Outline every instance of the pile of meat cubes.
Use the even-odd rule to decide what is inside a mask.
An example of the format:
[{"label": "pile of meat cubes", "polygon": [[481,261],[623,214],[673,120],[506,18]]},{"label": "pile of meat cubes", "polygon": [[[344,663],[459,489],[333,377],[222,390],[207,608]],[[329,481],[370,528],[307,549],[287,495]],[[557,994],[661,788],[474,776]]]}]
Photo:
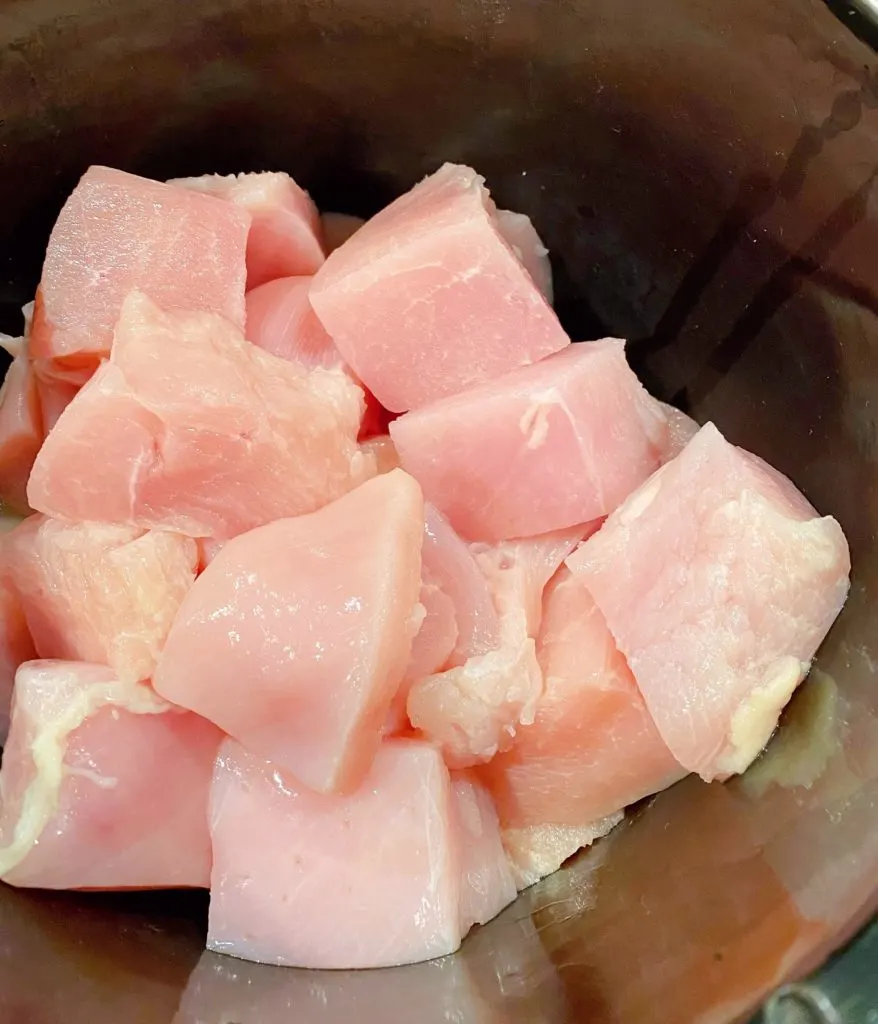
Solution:
[{"label": "pile of meat cubes", "polygon": [[571,343],[554,312],[548,255],[528,217],[496,208],[481,178],[468,167],[445,165],[368,222],[319,212],[288,174],[260,173],[156,182],[104,167],[89,168],[59,214],[22,338],[4,340],[13,358],[0,399],[0,491],[6,506],[27,516],[0,537],[0,688],[12,715],[0,775],[0,875],[12,886],[83,889],[209,887],[209,947],[266,963],[326,968],[388,966],[447,954],[530,885],[618,824],[627,806],[693,772],[717,781],[744,770],[762,749],[847,595],[850,556],[842,531],[767,464],[650,396],[629,367],[621,339]]}]

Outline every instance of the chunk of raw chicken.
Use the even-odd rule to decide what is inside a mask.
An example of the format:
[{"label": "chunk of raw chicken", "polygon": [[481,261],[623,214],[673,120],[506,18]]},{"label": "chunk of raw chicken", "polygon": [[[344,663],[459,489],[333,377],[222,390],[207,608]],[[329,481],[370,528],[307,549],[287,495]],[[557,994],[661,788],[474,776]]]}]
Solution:
[{"label": "chunk of raw chicken", "polygon": [[67,407],[39,453],[28,487],[33,507],[51,516],[152,527],[221,540],[277,518],[313,511],[370,476],[374,468],[355,443],[362,410],[362,392],[341,372],[316,369],[309,373],[248,343],[233,323],[213,314],[163,311],[145,296],[134,291],[124,302],[110,359]]},{"label": "chunk of raw chicken", "polygon": [[537,538],[506,543],[497,549],[476,546],[477,560],[486,573],[501,627],[496,648],[468,659],[460,666],[419,680],[412,685],[406,704],[411,724],[440,747],[448,764],[457,769],[485,762],[511,746],[520,727],[531,724],[544,686],[533,639],[539,627],[539,610],[544,587],[562,561],[592,527],[587,526]]},{"label": "chunk of raw chicken", "polygon": [[75,383],[50,377],[44,379],[37,374],[36,382],[41,413],[42,432],[44,437],[52,430],[63,412],[81,388]]},{"label": "chunk of raw chicken", "polygon": [[546,587],[537,651],[545,688],[538,702],[533,723],[518,731],[510,749],[479,769],[479,777],[486,782],[495,801],[504,831],[549,825],[575,829],[607,816],[677,781],[684,773],[659,735],[624,657],[619,653],[603,617],[580,576],[562,567]]},{"label": "chunk of raw chicken", "polygon": [[465,935],[473,924],[483,924],[492,919],[507,905],[515,899],[516,888],[509,862],[502,844],[496,810],[487,791],[477,779],[469,773],[453,773],[452,778],[453,811],[459,835],[460,874],[461,878],[459,903],[461,935]]},{"label": "chunk of raw chicken", "polygon": [[700,427],[696,421],[675,407],[659,401],[659,405],[667,420],[668,426],[668,436],[662,459],[663,463],[675,458],[698,432]]},{"label": "chunk of raw chicken", "polygon": [[849,587],[850,554],[842,531],[835,519],[819,516],[789,480],[752,455],[729,444],[712,424],[707,424],[681,452],[632,495],[568,561],[594,597],[632,671],[662,737],[681,765],[708,780],[743,771],[763,748],[791,694],[807,672],[814,653],[842,607]]},{"label": "chunk of raw chicken", "polygon": [[529,887],[559,869],[563,863],[580,850],[589,846],[606,835],[622,821],[624,813],[620,811],[587,825],[571,826],[541,825],[507,830],[502,833],[503,844],[507,854],[516,888],[520,891]]},{"label": "chunk of raw chicken", "polygon": [[597,519],[610,512],[657,468],[666,441],[667,423],[656,402],[646,393],[626,362],[623,341],[608,339],[573,346],[549,358],[398,418],[389,428],[404,468],[420,481],[427,500],[436,505],[462,535],[470,539],[492,541],[536,535]]},{"label": "chunk of raw chicken", "polygon": [[4,535],[0,540],[0,746],[5,742],[8,731],[13,688],[17,669],[25,662],[36,658],[36,651],[27,624],[19,593],[15,587],[9,567],[9,539]]},{"label": "chunk of raw chicken", "polygon": [[367,222],[329,258],[316,275],[310,295],[314,309],[352,368],[385,407],[397,413],[415,408],[540,359],[569,345],[569,340],[541,292],[501,234],[494,205],[480,177],[469,168],[447,164]]},{"label": "chunk of raw chicken", "polygon": [[353,215],[334,212],[327,212],[321,215],[321,222],[325,252],[327,256],[337,249],[362,227],[365,222],[363,218]]},{"label": "chunk of raw chicken", "polygon": [[[251,291],[246,296],[247,318],[246,336],[252,343],[276,356],[296,362],[309,369],[317,367],[344,370],[358,385],[363,386],[344,361],[333,341],[323,328],[311,306],[309,296],[311,277],[287,277],[270,281]],[[371,393],[364,389],[365,405],[360,431],[360,437],[369,437],[386,432],[388,419],[386,412]]]},{"label": "chunk of raw chicken", "polygon": [[308,194],[288,174],[280,172],[258,172],[224,176],[210,174],[194,178],[172,179],[169,184],[209,195],[236,204],[252,217],[246,248],[247,286],[248,291],[276,278],[314,273],[324,261],[319,214]]},{"label": "chunk of raw chicken", "polygon": [[[441,672],[448,667],[461,666],[470,658],[496,650],[500,640],[500,619],[495,606],[490,586],[469,548],[458,536],[445,518],[433,506],[427,505],[425,511],[425,527],[422,554],[422,584],[420,602],[423,609],[423,619],[413,642],[412,653],[403,684],[398,690],[386,728],[391,733],[406,729],[409,724],[406,708],[411,685],[418,680]],[[379,459],[390,463],[395,456],[395,449],[388,437],[377,449]]]},{"label": "chunk of raw chicken", "polygon": [[0,502],[6,509],[22,513],[28,511],[27,482],[44,436],[41,410],[36,378],[26,352],[22,350],[13,360],[7,371],[0,393]]},{"label": "chunk of raw chicken", "polygon": [[30,342],[31,355],[41,365],[44,376],[59,376],[83,383],[109,353],[123,301],[132,289],[140,289],[165,308],[207,311],[223,315],[243,329],[244,320],[245,250],[251,216],[243,209],[208,196],[105,167],[93,166],[87,171],[63,207],[50,237],[35,307]]},{"label": "chunk of raw chicken", "polygon": [[382,727],[409,660],[420,586],[420,553],[424,526],[423,501],[416,482],[399,470],[373,479],[340,500],[311,515],[278,521],[231,540],[216,556],[185,597],[153,677],[157,691],[173,702],[203,715],[254,752],[289,771],[316,791],[353,790],[362,781],[378,748]]},{"label": "chunk of raw chicken", "polygon": [[212,768],[222,736],[216,728],[196,716],[171,707],[144,684],[121,684],[109,668],[81,663],[43,661],[24,664],[17,673],[11,731],[0,772],[0,877],[16,886],[87,889],[201,887],[208,885],[211,860],[207,812]]},{"label": "chunk of raw chicken", "polygon": [[434,506],[427,504],[425,512],[425,532],[423,550],[423,573],[425,582],[435,585],[448,597],[453,605],[457,630],[457,639],[450,658],[453,665],[461,665],[468,659],[496,649],[500,638],[500,621],[489,582],[470,549],[456,533],[447,520]]},{"label": "chunk of raw chicken", "polygon": [[441,588],[434,584],[422,583],[419,601],[424,611],[423,620],[413,640],[411,654],[406,672],[407,677],[414,679],[440,671],[446,666],[454,650],[458,635],[458,631],[454,604]]},{"label": "chunk of raw chicken", "polygon": [[246,338],[264,350],[282,358],[298,362],[307,367],[342,368],[345,364],[337,347],[325,330],[311,307],[309,294],[312,278],[307,276],[275,278],[247,293],[246,300]]},{"label": "chunk of raw chicken", "polygon": [[430,745],[410,740],[388,740],[383,744],[362,787],[350,796],[328,796],[310,791],[230,740],[223,745],[217,764],[210,806],[214,859],[208,941],[209,949],[260,962],[314,968],[361,968],[399,965],[445,955],[455,950],[472,922],[496,913],[514,897],[496,828],[470,792],[457,798],[439,753]]},{"label": "chunk of raw chicken", "polygon": [[506,210],[497,210],[497,228],[549,303],[553,302],[553,281],[548,249],[544,245],[530,219],[527,215]]},{"label": "chunk of raw chicken", "polygon": [[194,540],[169,532],[146,531],[132,526],[63,522],[34,514],[6,538],[11,572],[39,658],[107,664],[122,683],[149,679],[178,609],[195,578],[198,552]]}]

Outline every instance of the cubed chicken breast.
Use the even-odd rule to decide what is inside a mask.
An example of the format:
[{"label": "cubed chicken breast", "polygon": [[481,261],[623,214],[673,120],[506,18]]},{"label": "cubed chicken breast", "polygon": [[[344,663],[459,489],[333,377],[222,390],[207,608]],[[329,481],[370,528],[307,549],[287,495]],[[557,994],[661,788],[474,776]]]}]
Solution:
[{"label": "cubed chicken breast", "polygon": [[662,458],[663,463],[675,458],[698,432],[700,428],[699,424],[689,416],[673,406],[660,402],[659,405],[667,420],[668,426],[668,432],[667,441]]},{"label": "cubed chicken breast", "polygon": [[506,210],[497,210],[497,228],[518,259],[528,272],[536,285],[551,305],[553,299],[553,284],[549,253],[538,234],[531,220],[527,215]]},{"label": "cubed chicken breast", "polygon": [[377,477],[313,515],[278,521],[229,541],[199,577],[183,601],[153,677],[156,690],[172,702],[202,714],[255,753],[278,764],[312,789],[327,792],[355,789],[363,779],[378,748],[383,725],[409,659],[420,590],[420,555],[424,525],[423,501],[417,484],[400,470]]},{"label": "cubed chicken breast", "polygon": [[608,514],[658,467],[667,438],[667,423],[656,402],[647,394],[627,364],[623,341],[609,339],[572,346],[549,358],[398,418],[389,427],[403,467],[420,481],[427,499],[444,513],[458,532],[470,540],[492,541],[532,536],[594,520]]},{"label": "cubed chicken breast", "polygon": [[706,424],[681,452],[629,497],[598,532],[567,560],[571,569],[582,576],[629,665],[662,737],[679,764],[709,780],[743,771],[762,749],[776,726],[779,713],[806,672],[817,649],[845,601],[849,586],[850,552],[839,524],[830,517],[820,517],[791,482],[759,459],[727,442],[713,424]]},{"label": "cubed chicken breast", "polygon": [[311,276],[276,278],[252,290],[246,295],[246,338],[255,345],[281,358],[297,362],[309,368],[320,366],[328,369],[345,367],[344,361],[338,349],[314,313],[309,300]]},{"label": "cubed chicken breast", "polygon": [[281,172],[257,172],[226,176],[210,174],[192,178],[172,179],[169,184],[225,200],[236,205],[249,214],[251,220],[246,249],[247,285],[248,291],[276,278],[314,273],[324,261],[319,213],[308,194],[288,174]]},{"label": "cubed chicken breast", "polygon": [[500,636],[500,618],[494,603],[491,586],[467,544],[458,536],[446,518],[434,506],[427,504],[425,515],[425,532],[423,550],[423,571],[425,581],[439,587],[451,601],[454,608],[458,636],[450,659],[453,665],[462,665],[467,659],[497,649]]},{"label": "cubed chicken breast", "polygon": [[450,954],[460,944],[459,873],[457,869],[450,778],[438,752],[425,743],[391,739],[382,746],[363,786],[349,796],[318,795],[232,741],[225,742],[217,763],[211,805],[211,829],[214,855],[207,948],[251,960],[288,966],[316,968],[356,968],[392,966]]},{"label": "cubed chicken breast", "polygon": [[133,289],[140,289],[165,308],[204,311],[220,314],[242,329],[244,324],[245,250],[251,216],[242,208],[208,196],[105,167],[93,166],[87,171],[63,207],[50,237],[34,311],[30,343],[31,354],[47,376],[60,376],[82,384],[109,353],[123,301]]},{"label": "cubed chicken breast", "polygon": [[[343,359],[338,349],[319,321],[311,306],[309,297],[311,277],[299,276],[272,280],[247,293],[246,300],[247,316],[246,337],[254,344],[273,355],[298,363],[307,369],[320,368],[344,370],[359,386],[364,387]],[[363,387],[365,403],[359,434],[364,439],[386,432],[388,420],[386,411],[369,391]]]},{"label": "cubed chicken breast", "polygon": [[134,292],[124,302],[110,359],[67,407],[41,449],[28,486],[32,507],[54,517],[132,525],[221,540],[275,519],[315,510],[355,486],[375,470],[355,443],[362,412],[362,392],[342,372],[316,369],[309,373],[248,343],[235,325],[211,313],[164,312],[142,293]]},{"label": "cubed chicken breast", "polygon": [[512,542],[495,548],[475,546],[477,564],[482,564],[501,627],[495,649],[468,658],[463,664],[416,681],[408,692],[407,709],[411,724],[439,746],[450,767],[462,768],[490,761],[498,752],[510,748],[519,729],[531,724],[544,686],[533,640],[539,627],[539,613],[543,588],[564,559],[593,527],[589,525],[537,538]]},{"label": "cubed chicken breast", "polygon": [[511,867],[502,843],[496,810],[489,794],[480,782],[469,772],[452,773],[453,810],[459,834],[460,868],[460,892],[459,896],[461,935],[465,935],[473,924],[483,924],[491,920],[507,905],[515,899],[517,892]]},{"label": "cubed chicken breast", "polygon": [[312,306],[356,374],[388,410],[400,412],[421,406],[540,359],[570,344],[552,309],[500,231],[494,205],[481,177],[469,168],[447,164],[372,218],[328,258],[315,277],[311,292]]},{"label": "cubed chicken breast", "polygon": [[197,547],[193,540],[174,533],[145,530],[129,526],[64,522],[33,514],[5,538],[11,572],[39,658],[89,662],[108,665],[122,683],[148,680],[181,602],[194,581],[197,567]]},{"label": "cubed chicken breast", "polygon": [[222,736],[209,722],[170,706],[144,684],[120,683],[109,668],[76,662],[37,661],[24,664],[17,672],[11,728],[0,771],[0,877],[16,886],[58,889],[104,889],[205,887],[209,881],[211,858],[207,810],[212,769]]},{"label": "cubed chicken breast", "polygon": [[9,536],[3,535],[0,539],[0,747],[5,743],[8,732],[13,690],[17,670],[25,662],[35,659],[37,655],[27,624],[20,596],[14,584],[9,565]]},{"label": "cubed chicken breast", "polygon": [[405,739],[384,742],[362,787],[348,796],[321,795],[303,787],[272,764],[260,760],[230,739],[223,746],[217,762],[211,804],[211,826],[214,854],[208,948],[258,962],[300,967],[340,969],[391,966],[442,956],[455,950],[471,924],[493,916],[516,895],[491,808],[475,785],[462,779],[453,784],[438,752],[429,744]]},{"label": "cubed chicken breast", "polygon": [[44,437],[40,399],[35,376],[26,351],[22,350],[13,360],[7,371],[0,393],[0,502],[7,511],[22,513],[28,511],[27,482]]},{"label": "cubed chicken breast", "polygon": [[536,652],[546,687],[538,702],[533,723],[519,730],[511,747],[478,770],[497,804],[504,831],[549,825],[576,828],[608,816],[680,779],[684,773],[659,735],[624,657],[619,653],[603,617],[581,578],[563,566],[547,586]]}]

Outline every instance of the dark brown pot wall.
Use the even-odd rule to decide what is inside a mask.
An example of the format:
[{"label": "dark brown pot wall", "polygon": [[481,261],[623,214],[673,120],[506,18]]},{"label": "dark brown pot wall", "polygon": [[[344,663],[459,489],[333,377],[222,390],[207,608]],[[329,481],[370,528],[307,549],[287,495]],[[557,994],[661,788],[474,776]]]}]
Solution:
[{"label": "dark brown pot wall", "polygon": [[0,329],[17,329],[17,307],[32,296],[49,227],[66,192],[89,163],[100,162],[159,177],[215,170],[287,168],[325,205],[366,215],[445,159],[470,162],[486,175],[501,204],[529,212],[554,253],[561,316],[576,335],[621,334],[649,384],[788,472],[818,507],[839,517],[851,541],[856,575],[851,599],[766,760],[727,788],[683,782],[595,850],[523,897],[446,962],[364,975],[282,972],[201,955],[205,901],[197,896],[78,897],[0,891],[0,1019],[18,1024],[160,1024],[379,1021],[676,1024],[737,1018],[786,977],[813,966],[873,910],[878,872],[878,640],[874,624],[878,591],[878,60],[817,0],[186,0],[3,0],[0,17]]}]

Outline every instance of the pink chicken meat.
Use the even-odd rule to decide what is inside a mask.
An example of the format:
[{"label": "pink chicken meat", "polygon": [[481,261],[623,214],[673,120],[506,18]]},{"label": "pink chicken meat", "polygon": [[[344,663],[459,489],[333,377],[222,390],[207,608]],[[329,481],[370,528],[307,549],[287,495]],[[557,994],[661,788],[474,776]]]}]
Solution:
[{"label": "pink chicken meat", "polygon": [[126,295],[133,289],[140,289],[165,308],[205,311],[222,315],[241,328],[244,323],[245,253],[250,217],[244,209],[211,197],[101,166],[90,167],[64,205],[51,234],[37,296],[30,339],[31,354],[46,376],[58,376],[83,383],[110,352],[114,328]]},{"label": "pink chicken meat", "polygon": [[504,830],[518,830],[546,825],[573,828],[590,825],[677,781],[684,773],[659,735],[624,657],[619,653],[603,617],[581,578],[562,566],[545,590],[537,654],[546,689],[538,701],[533,724],[519,731],[511,748],[478,770],[479,776],[488,786],[496,803]]},{"label": "pink chicken meat", "polygon": [[475,547],[477,562],[489,584],[500,627],[496,645],[484,654],[474,655],[458,666],[416,681],[408,694],[407,709],[411,724],[439,747],[451,767],[462,768],[490,761],[498,752],[509,748],[520,728],[530,726],[544,685],[533,640],[539,628],[542,591],[554,572],[587,532],[594,528],[589,526],[491,547],[486,545]]},{"label": "pink chicken meat", "polygon": [[846,599],[851,561],[844,535],[835,519],[819,516],[789,480],[752,455],[729,444],[712,423],[703,427],[682,453],[641,486],[567,562],[592,594],[630,667],[663,740],[683,767],[709,780],[743,771],[766,744],[789,697],[808,671],[810,661]]},{"label": "pink chicken meat", "polygon": [[36,378],[26,352],[22,350],[14,359],[6,374],[0,393],[0,503],[8,509],[23,513],[28,510],[27,482],[44,437],[40,399]]},{"label": "pink chicken meat", "polygon": [[249,341],[266,351],[285,359],[298,362],[309,368],[320,366],[328,369],[344,367],[344,362],[340,353],[311,308],[309,294],[312,277],[300,276],[274,279],[247,293],[246,300],[246,335]]},{"label": "pink chicken meat", "polygon": [[204,887],[209,883],[211,859],[207,811],[212,768],[222,736],[210,723],[170,706],[143,684],[121,684],[109,668],[77,662],[37,661],[22,665],[17,674],[11,730],[0,773],[0,877],[15,886],[86,889]]},{"label": "pink chicken meat", "polygon": [[[455,950],[473,921],[488,920],[515,896],[491,808],[476,803],[476,791],[454,786],[438,752],[429,745],[408,739],[385,741],[361,789],[347,796],[329,796],[312,792],[230,740],[225,743],[218,758],[211,801],[211,825],[214,853],[208,946],[216,951],[266,963],[313,968],[357,968],[391,966],[442,956]],[[376,823],[381,827],[380,842],[375,840]]]},{"label": "pink chicken meat", "polygon": [[470,540],[494,541],[535,535],[597,519],[610,512],[658,467],[667,436],[667,420],[628,367],[622,341],[609,339],[575,345],[547,359],[398,418],[389,427],[403,467],[420,481],[427,499],[448,517],[455,529]]},{"label": "pink chicken meat", "polygon": [[[246,334],[249,341],[274,355],[300,364],[308,369],[319,367],[344,370],[357,384],[361,384],[344,361],[332,338],[328,335],[311,307],[309,296],[311,277],[286,277],[269,281],[247,293],[246,300],[247,319]],[[386,413],[372,394],[365,390],[365,407],[360,433],[364,438],[386,431]]]},{"label": "pink chicken meat", "polygon": [[95,523],[66,523],[34,514],[5,538],[12,575],[39,657],[110,665],[121,681],[135,682],[150,679],[160,650],[184,596],[195,580],[197,553],[195,541],[177,534]]},{"label": "pink chicken meat", "polygon": [[20,665],[37,657],[36,651],[27,623],[20,596],[14,584],[9,564],[9,537],[0,535],[0,747],[4,744],[7,736],[15,675]]},{"label": "pink chicken meat", "polygon": [[360,784],[378,747],[382,728],[410,655],[419,591],[424,512],[420,489],[411,478],[399,470],[376,478],[313,515],[281,520],[229,541],[206,568],[183,601],[153,677],[156,690],[169,700],[203,715],[254,752],[289,771],[307,786],[320,791],[351,790]]},{"label": "pink chicken meat", "polygon": [[480,177],[470,168],[447,164],[367,222],[329,258],[315,276],[310,297],[316,313],[356,374],[385,407],[396,413],[415,408],[540,359],[570,344],[547,300],[501,234],[494,205]]},{"label": "pink chicken meat", "polygon": [[373,472],[373,465],[355,444],[362,411],[362,392],[342,372],[317,369],[310,372],[250,345],[231,322],[210,313],[164,312],[145,296],[135,291],[125,301],[116,330],[112,355],[66,409],[38,455],[28,488],[32,508],[52,516],[171,530],[191,536],[224,539],[277,518],[312,511],[350,489]]},{"label": "pink chicken meat", "polygon": [[168,184],[231,202],[250,216],[250,226],[247,238],[246,258],[248,291],[274,279],[288,276],[313,274],[324,261],[319,213],[308,194],[288,174],[280,172],[257,172],[226,176],[209,174],[198,177],[171,180]]},{"label": "pink chicken meat", "polygon": [[498,210],[496,217],[497,228],[547,300],[551,304],[553,300],[553,284],[549,253],[539,236],[530,218],[524,214],[506,210]]}]

